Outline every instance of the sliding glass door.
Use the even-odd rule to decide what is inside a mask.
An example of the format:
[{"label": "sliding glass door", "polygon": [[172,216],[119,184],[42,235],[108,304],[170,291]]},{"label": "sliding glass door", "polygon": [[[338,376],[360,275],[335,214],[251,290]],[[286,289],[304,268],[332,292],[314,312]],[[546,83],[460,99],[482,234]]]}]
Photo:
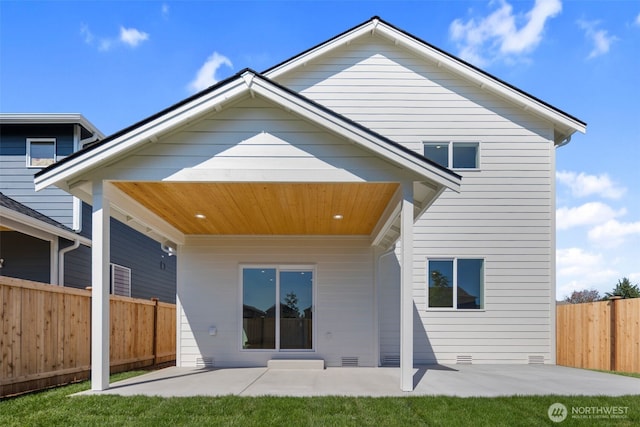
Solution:
[{"label": "sliding glass door", "polygon": [[313,268],[296,266],[242,267],[242,294],[243,314],[242,349],[303,350],[313,350]]}]

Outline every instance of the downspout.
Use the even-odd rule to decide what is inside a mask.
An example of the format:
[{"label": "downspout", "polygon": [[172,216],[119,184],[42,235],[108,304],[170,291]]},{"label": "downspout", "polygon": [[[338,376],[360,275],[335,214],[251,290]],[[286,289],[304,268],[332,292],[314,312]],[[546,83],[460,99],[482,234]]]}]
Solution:
[{"label": "downspout", "polygon": [[64,286],[64,257],[66,253],[76,249],[80,246],[80,239],[75,239],[72,245],[59,250],[58,255],[58,286]]},{"label": "downspout", "polygon": [[376,357],[378,361],[378,366],[382,366],[382,361],[380,357],[380,338],[379,311],[380,311],[378,295],[380,290],[380,279],[381,275],[380,270],[380,263],[383,258],[394,253],[396,249],[396,244],[393,244],[388,250],[382,253],[377,256],[376,265],[376,290],[374,299],[375,309],[375,325],[376,323],[375,332],[375,337],[374,337]]}]

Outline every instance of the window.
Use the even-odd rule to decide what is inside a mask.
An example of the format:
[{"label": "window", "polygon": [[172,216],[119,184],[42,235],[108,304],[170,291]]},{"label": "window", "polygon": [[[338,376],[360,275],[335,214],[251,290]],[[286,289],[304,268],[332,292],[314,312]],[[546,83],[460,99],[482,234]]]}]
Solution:
[{"label": "window", "polygon": [[29,138],[27,141],[27,167],[36,167],[43,168],[52,164],[56,161],[56,157],[55,153],[56,149],[56,140],[53,138]]},{"label": "window", "polygon": [[131,297],[131,269],[123,266],[111,263],[110,286],[110,294]]},{"label": "window", "polygon": [[424,144],[424,154],[427,158],[444,167],[456,169],[475,169],[479,168],[479,142],[428,142]]},{"label": "window", "polygon": [[483,297],[484,287],[484,260],[480,259],[452,258],[454,259],[433,259],[428,261],[428,308],[467,309],[482,309],[484,305]]},{"label": "window", "polygon": [[313,274],[313,267],[287,266],[270,267],[242,267],[242,349],[283,350],[313,350]]}]

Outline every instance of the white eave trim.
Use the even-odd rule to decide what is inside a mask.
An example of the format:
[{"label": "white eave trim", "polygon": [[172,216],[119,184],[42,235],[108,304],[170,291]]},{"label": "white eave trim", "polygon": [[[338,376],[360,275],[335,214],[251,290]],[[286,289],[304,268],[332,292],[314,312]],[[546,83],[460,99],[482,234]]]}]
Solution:
[{"label": "white eave trim", "polygon": [[100,139],[105,138],[105,135],[93,124],[81,114],[77,113],[0,113],[0,124],[79,124]]},{"label": "white eave trim", "polygon": [[71,241],[78,240],[83,245],[91,247],[91,240],[87,238],[68,230],[62,229],[51,224],[13,210],[3,206],[0,206],[0,217],[6,218],[53,235],[55,235]]},{"label": "white eave trim", "polygon": [[559,128],[560,132],[567,136],[576,131],[586,133],[586,125],[550,107],[539,101],[520,92],[497,80],[493,79],[481,72],[413,38],[378,20],[374,19],[355,29],[291,60],[265,73],[266,77],[274,80],[291,70],[301,66],[338,47],[351,42],[362,35],[374,34],[383,36],[394,43],[399,44],[436,64],[441,67],[469,80],[481,88],[507,99],[524,110],[540,116],[552,122]]}]

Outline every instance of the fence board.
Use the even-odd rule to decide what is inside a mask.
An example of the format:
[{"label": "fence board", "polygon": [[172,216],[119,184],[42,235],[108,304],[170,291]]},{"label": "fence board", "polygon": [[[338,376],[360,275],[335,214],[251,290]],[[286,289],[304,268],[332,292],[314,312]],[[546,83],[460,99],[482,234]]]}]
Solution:
[{"label": "fence board", "polygon": [[[48,387],[88,378],[90,371],[91,329],[91,291],[62,287],[0,276],[0,397]],[[175,360],[176,352],[175,332],[176,328],[175,305],[124,297],[110,296],[110,351],[111,373],[168,362]],[[157,348],[154,354],[154,340]],[[160,321],[154,322],[155,315]]]},{"label": "fence board", "polygon": [[623,372],[640,372],[640,298],[577,304],[557,305],[556,328],[556,338],[557,346],[556,363],[560,365],[589,369],[612,370]]}]

